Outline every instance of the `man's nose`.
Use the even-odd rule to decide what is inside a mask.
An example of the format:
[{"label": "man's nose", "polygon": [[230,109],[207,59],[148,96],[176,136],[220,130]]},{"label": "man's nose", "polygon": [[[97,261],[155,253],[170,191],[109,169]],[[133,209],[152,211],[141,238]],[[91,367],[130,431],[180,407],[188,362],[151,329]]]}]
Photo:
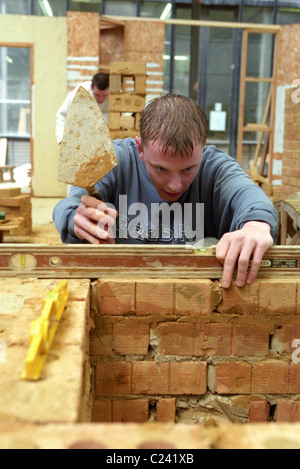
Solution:
[{"label": "man's nose", "polygon": [[168,184],[168,188],[170,192],[177,193],[181,191],[182,189],[182,180],[180,174],[174,174],[170,179]]}]

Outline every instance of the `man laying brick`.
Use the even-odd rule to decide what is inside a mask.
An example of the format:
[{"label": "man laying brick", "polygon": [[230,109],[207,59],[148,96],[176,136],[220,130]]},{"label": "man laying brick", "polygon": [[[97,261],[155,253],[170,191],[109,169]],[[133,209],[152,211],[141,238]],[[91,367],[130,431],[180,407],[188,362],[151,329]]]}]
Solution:
[{"label": "man laying brick", "polygon": [[[205,146],[208,133],[207,118],[197,103],[190,99],[179,95],[168,95],[152,101],[141,114],[140,129],[140,138],[113,141],[119,164],[105,176],[96,186],[103,202],[87,195],[86,190],[73,186],[68,197],[60,202],[54,209],[54,221],[64,243],[72,243],[171,244],[199,243],[201,235],[219,240],[217,247],[217,257],[224,266],[222,284],[225,289],[230,286],[235,266],[238,265],[237,285],[241,286],[255,279],[264,254],[276,239],[278,231],[278,214],[263,190],[254,184],[235,160],[213,146]],[[251,270],[247,269],[251,258]],[[164,218],[164,210],[168,216]],[[191,223],[186,222],[192,217]]]}]

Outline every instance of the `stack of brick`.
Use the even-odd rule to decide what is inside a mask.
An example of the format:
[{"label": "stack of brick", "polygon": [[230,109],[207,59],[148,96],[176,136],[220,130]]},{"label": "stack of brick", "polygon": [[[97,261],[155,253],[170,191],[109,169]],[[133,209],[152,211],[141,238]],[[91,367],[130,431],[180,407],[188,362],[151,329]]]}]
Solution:
[{"label": "stack of brick", "polygon": [[146,102],[146,63],[125,62],[121,63],[115,62],[110,64],[110,101],[109,128],[112,139],[120,138],[123,139],[129,137],[133,138],[139,134],[139,121],[141,111],[145,108]]},{"label": "stack of brick", "polygon": [[30,195],[25,194],[21,194],[20,188],[11,188],[7,189],[0,189],[0,211],[5,212],[6,220],[7,222],[12,223],[18,227],[5,233],[11,236],[26,236],[32,234],[32,210],[31,199]]},{"label": "stack of brick", "polygon": [[262,279],[240,289],[233,285],[229,290],[222,290],[219,282],[206,279],[125,279],[100,279],[92,290],[92,311],[95,328],[91,331],[90,354],[93,368],[94,422],[143,422],[147,421],[213,424],[228,422],[295,422],[300,420],[300,279]]},{"label": "stack of brick", "polygon": [[292,193],[299,192],[300,188],[300,145],[299,147],[300,139],[300,111],[299,88],[290,88],[286,90],[285,113],[285,124],[284,147],[283,159],[282,178],[282,198],[285,199]]}]

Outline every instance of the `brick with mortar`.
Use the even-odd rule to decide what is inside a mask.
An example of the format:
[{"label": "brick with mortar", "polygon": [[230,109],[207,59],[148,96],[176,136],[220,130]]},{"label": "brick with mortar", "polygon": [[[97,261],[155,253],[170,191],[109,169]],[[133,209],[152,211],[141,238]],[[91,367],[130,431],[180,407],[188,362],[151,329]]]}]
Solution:
[{"label": "brick with mortar", "polygon": [[289,393],[296,394],[300,394],[300,363],[296,364],[297,363],[292,363],[290,364],[289,383]]},{"label": "brick with mortar", "polygon": [[248,415],[249,422],[254,423],[263,423],[268,421],[270,413],[270,409],[271,409],[270,405],[266,400],[263,400],[259,401],[250,401],[249,406],[249,417]]},{"label": "brick with mortar", "polygon": [[136,313],[139,315],[172,315],[174,308],[173,295],[174,297],[174,282],[165,278],[163,282],[161,279],[141,279],[136,282]]},{"label": "brick with mortar", "polygon": [[169,363],[157,363],[149,361],[142,361],[133,363],[132,380],[132,394],[143,394],[147,395],[152,394],[167,394],[169,386]]},{"label": "brick with mortar", "polygon": [[158,400],[156,405],[157,417],[157,421],[160,422],[170,422],[175,423],[176,413],[176,399],[174,398],[163,398]]},{"label": "brick with mortar", "polygon": [[213,323],[211,324],[195,324],[195,348],[194,352],[195,356],[201,356],[205,355],[210,356],[216,355],[221,356],[230,356],[232,347],[232,327],[229,325]]},{"label": "brick with mortar", "polygon": [[190,279],[188,280],[176,280],[174,284],[175,290],[175,314],[179,315],[208,316],[211,312],[213,308],[213,291],[212,293],[213,281],[206,279]]},{"label": "brick with mortar", "polygon": [[127,422],[140,423],[147,422],[149,415],[149,399],[126,399],[124,400],[114,400],[112,403],[112,422],[120,422],[129,423]]},{"label": "brick with mortar", "polygon": [[252,393],[271,394],[280,394],[288,392],[289,368],[289,363],[277,360],[270,360],[265,362],[253,363],[252,384]]},{"label": "brick with mortar", "polygon": [[128,355],[147,355],[149,347],[150,333],[150,326],[147,324],[135,319],[127,319],[125,323],[124,321],[113,324],[113,349],[117,354]]},{"label": "brick with mortar", "polygon": [[159,353],[167,355],[192,356],[194,352],[194,347],[193,345],[195,332],[195,328],[194,324],[188,323],[163,323],[158,326],[159,344]]},{"label": "brick with mortar", "polygon": [[224,289],[222,293],[223,298],[221,303],[217,309],[222,313],[230,314],[247,315],[253,315],[258,314],[259,300],[259,282],[255,281],[253,284],[249,285],[247,284],[242,287],[237,287],[233,282],[229,289]]},{"label": "brick with mortar", "polygon": [[300,339],[300,324],[289,324],[280,328],[276,329],[273,335],[271,343],[271,349],[281,354],[285,354],[290,355],[294,352],[295,348],[292,347],[294,340]]},{"label": "brick with mortar", "polygon": [[290,279],[288,283],[285,279],[262,279],[260,282],[259,307],[259,313],[262,315],[291,315],[296,314],[296,302],[297,282],[292,279]]},{"label": "brick with mortar", "polygon": [[215,392],[219,394],[249,394],[251,389],[251,370],[252,368],[250,364],[243,362],[229,362],[225,363],[220,363],[214,366],[209,366],[209,386],[212,392]]},{"label": "brick with mortar", "polygon": [[117,279],[99,279],[96,292],[97,303],[99,312],[103,315],[121,315],[129,312],[133,312],[135,308],[135,281],[130,279],[123,280]]},{"label": "brick with mortar", "polygon": [[300,420],[300,401],[296,401],[294,402],[290,400],[286,399],[281,401],[280,401],[277,406],[275,414],[275,418],[276,422],[283,422],[292,423],[299,422]]},{"label": "brick with mortar", "polygon": [[111,400],[95,400],[93,407],[92,416],[92,421],[95,422],[100,422],[107,423],[112,421],[112,404]]},{"label": "brick with mortar", "polygon": [[170,364],[170,370],[171,374],[170,383],[170,393],[174,395],[191,395],[200,395],[205,394],[207,387],[207,362],[175,362]]},{"label": "brick with mortar", "polygon": [[96,393],[101,394],[130,394],[131,390],[131,363],[125,362],[103,362],[96,365],[95,387]]},{"label": "brick with mortar", "polygon": [[269,329],[268,327],[252,325],[236,325],[233,330],[233,355],[241,357],[265,357],[268,355],[269,347]]},{"label": "brick with mortar", "polygon": [[96,328],[91,330],[90,335],[90,344],[89,342],[90,350],[90,354],[92,357],[97,356],[109,356],[113,355],[112,346],[112,324],[108,321],[107,321],[105,317],[101,317],[101,319],[99,320]]}]

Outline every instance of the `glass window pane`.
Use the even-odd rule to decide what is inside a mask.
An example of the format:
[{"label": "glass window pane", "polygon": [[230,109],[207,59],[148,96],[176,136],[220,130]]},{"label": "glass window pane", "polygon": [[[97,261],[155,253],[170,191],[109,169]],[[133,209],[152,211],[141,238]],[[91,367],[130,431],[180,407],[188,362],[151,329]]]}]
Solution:
[{"label": "glass window pane", "polygon": [[[174,79],[174,92],[182,95],[189,96],[190,78],[190,61],[191,39],[191,26],[176,26],[175,33],[176,33],[175,48],[175,58],[174,70],[175,74]],[[187,20],[191,19],[191,8],[176,8],[176,19],[183,19]]]},{"label": "glass window pane", "polygon": [[136,1],[116,0],[110,0],[106,2],[106,8],[105,13],[106,15],[121,16],[128,16],[135,17],[136,15],[137,9],[137,5]]},{"label": "glass window pane", "polygon": [[30,137],[30,115],[31,93],[31,81],[30,48],[0,47],[0,136],[23,136]]},{"label": "glass window pane", "polygon": [[11,14],[30,15],[31,13],[31,0],[0,0],[0,14]]},{"label": "glass window pane", "polygon": [[[231,107],[232,60],[233,56],[233,30],[221,28],[210,28],[209,33],[209,46],[207,70],[207,114],[210,119],[210,126],[209,139],[213,142],[228,141],[229,137],[229,127]],[[232,9],[211,10],[209,19],[213,21],[226,21],[231,22],[235,21],[235,11]],[[221,118],[225,119],[225,131],[224,127],[216,125],[215,118],[216,114],[210,114],[220,109],[227,114]]]},{"label": "glass window pane", "polygon": [[143,1],[141,4],[141,9],[140,13],[141,17],[145,17],[160,18],[165,11],[166,14],[169,10],[169,6],[166,11],[166,8],[169,4],[169,2],[155,2]]},{"label": "glass window pane", "polygon": [[101,13],[101,9],[102,1],[100,0],[91,0],[87,1],[75,0],[71,0],[70,5],[70,10],[73,11],[92,12],[96,12]]},{"label": "glass window pane", "polygon": [[50,16],[48,17],[57,16],[65,16],[66,14],[66,0],[34,0],[34,14],[40,16]]}]

